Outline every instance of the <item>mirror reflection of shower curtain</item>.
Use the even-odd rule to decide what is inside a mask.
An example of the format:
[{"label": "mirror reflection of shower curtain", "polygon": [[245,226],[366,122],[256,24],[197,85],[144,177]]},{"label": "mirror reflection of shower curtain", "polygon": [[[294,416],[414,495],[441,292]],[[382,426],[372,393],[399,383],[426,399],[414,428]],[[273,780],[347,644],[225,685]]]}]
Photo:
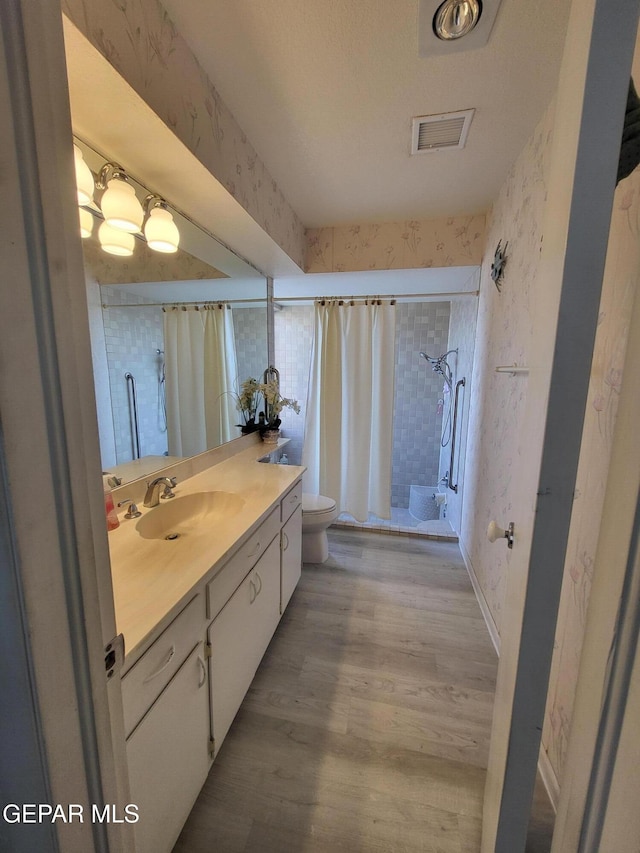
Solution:
[{"label": "mirror reflection of shower curtain", "polygon": [[395,359],[395,304],[379,300],[351,303],[326,300],[325,304],[316,304],[314,338],[307,403],[303,463],[308,469],[304,479],[305,490],[329,496],[335,500],[340,512],[347,512],[360,521],[366,521],[370,512],[383,519],[390,517],[391,475]]},{"label": "mirror reflection of shower curtain", "polygon": [[237,417],[233,393],[237,369],[232,310],[225,304],[193,307],[189,306],[169,307],[164,308],[165,360],[165,388],[167,411],[168,453],[172,456],[191,456],[202,452],[238,436]]}]

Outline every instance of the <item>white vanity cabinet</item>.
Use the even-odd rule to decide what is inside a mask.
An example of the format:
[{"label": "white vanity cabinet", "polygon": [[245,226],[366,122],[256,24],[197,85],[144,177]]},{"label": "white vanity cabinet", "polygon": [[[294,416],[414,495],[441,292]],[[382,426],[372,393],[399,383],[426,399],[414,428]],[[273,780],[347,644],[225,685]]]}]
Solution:
[{"label": "white vanity cabinet", "polygon": [[281,532],[281,587],[280,612],[283,613],[301,576],[302,560],[301,556],[302,540],[302,508],[300,503],[284,525]]},{"label": "white vanity cabinet", "polygon": [[204,642],[199,641],[129,737],[127,743],[131,802],[138,806],[139,821],[134,825],[136,853],[170,853],[210,770],[208,676],[204,653]]},{"label": "white vanity cabinet", "polygon": [[213,621],[208,632],[208,640],[210,648],[210,676],[212,727],[216,755],[239,708],[278,623],[280,615],[280,541],[277,535],[253,568]]},{"label": "white vanity cabinet", "polygon": [[[228,543],[225,556],[193,578],[174,610],[165,611],[150,634],[148,646],[133,651],[134,662],[125,670],[121,681],[131,800],[139,808],[139,821],[134,826],[137,853],[163,853],[171,850],[209,772],[213,756],[219,750],[246,693],[301,574],[301,484],[299,480],[284,493],[276,493],[263,512],[260,522],[234,543]],[[181,577],[170,577],[171,588]],[[176,564],[176,572],[187,571]]]}]

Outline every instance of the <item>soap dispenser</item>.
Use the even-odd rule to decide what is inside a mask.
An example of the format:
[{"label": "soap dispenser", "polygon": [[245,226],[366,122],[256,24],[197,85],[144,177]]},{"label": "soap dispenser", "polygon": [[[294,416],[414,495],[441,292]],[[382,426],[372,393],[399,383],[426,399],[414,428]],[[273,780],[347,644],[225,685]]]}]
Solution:
[{"label": "soap dispenser", "polygon": [[103,485],[105,509],[108,531],[111,531],[119,527],[119,521],[114,504],[113,498],[109,482],[109,476],[103,473]]}]

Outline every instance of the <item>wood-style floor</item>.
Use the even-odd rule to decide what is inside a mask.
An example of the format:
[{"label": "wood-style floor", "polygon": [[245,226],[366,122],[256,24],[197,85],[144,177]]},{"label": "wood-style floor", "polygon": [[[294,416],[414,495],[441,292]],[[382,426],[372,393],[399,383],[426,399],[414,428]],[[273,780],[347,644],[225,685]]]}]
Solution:
[{"label": "wood-style floor", "polygon": [[301,580],[175,848],[175,853],[479,853],[481,813],[497,665],[497,660],[456,543],[344,530],[330,530],[330,560],[322,566],[305,566]]}]

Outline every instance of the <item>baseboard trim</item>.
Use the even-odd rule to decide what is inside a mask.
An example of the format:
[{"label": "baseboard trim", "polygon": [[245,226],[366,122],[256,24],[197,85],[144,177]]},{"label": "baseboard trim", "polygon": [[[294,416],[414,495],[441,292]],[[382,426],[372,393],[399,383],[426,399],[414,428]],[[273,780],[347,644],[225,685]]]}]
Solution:
[{"label": "baseboard trim", "polygon": [[500,636],[496,625],[483,592],[481,588],[476,575],[469,555],[462,539],[459,534],[459,547],[480,608],[483,616],[491,639],[498,657],[500,656]]},{"label": "baseboard trim", "polygon": [[[459,547],[489,634],[498,657],[500,656],[500,638],[497,627],[491,613],[487,602],[478,580],[470,557],[462,539],[459,537]],[[538,770],[553,809],[557,813],[560,789],[557,777],[544,746],[541,745],[538,764]]]},{"label": "baseboard trim", "polygon": [[553,809],[557,813],[560,791],[559,783],[557,777],[545,748],[541,745],[538,764],[538,770]]}]

